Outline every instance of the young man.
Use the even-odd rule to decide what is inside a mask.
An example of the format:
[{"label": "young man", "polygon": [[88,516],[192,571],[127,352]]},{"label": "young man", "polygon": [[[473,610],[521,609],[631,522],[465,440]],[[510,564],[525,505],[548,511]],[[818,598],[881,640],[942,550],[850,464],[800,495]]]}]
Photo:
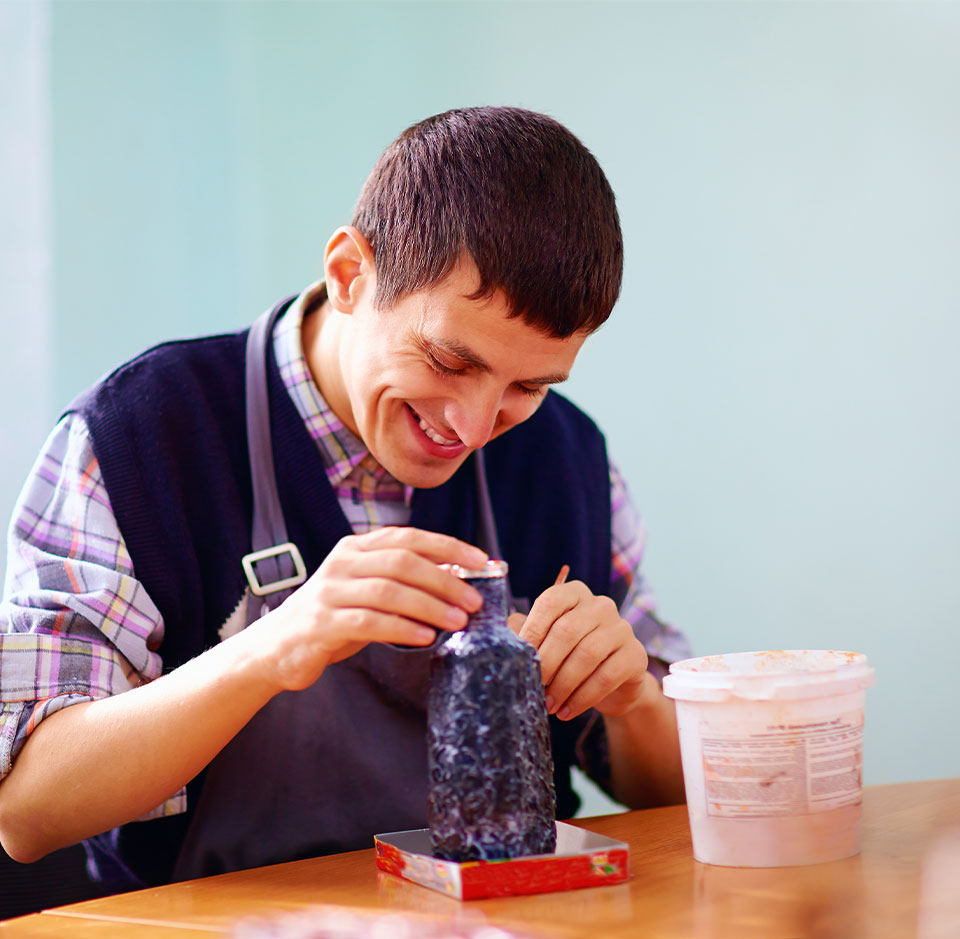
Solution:
[{"label": "young man", "polygon": [[[548,387],[565,380],[586,337],[606,320],[619,293],[623,249],[613,194],[595,159],[568,130],[545,116],[511,108],[450,111],[409,128],[381,157],[361,195],[352,225],[336,230],[326,248],[323,281],[277,307],[265,334],[266,402],[282,516],[310,577],[265,615],[241,559],[251,551],[252,476],[247,451],[247,332],[163,345],[123,366],[75,402],[53,433],[15,512],[1,634],[0,841],[11,856],[26,862],[84,838],[99,876],[116,890],[369,845],[376,831],[424,827],[426,787],[425,686],[431,643],[464,624],[481,602],[472,587],[437,566],[445,561],[475,568],[495,543],[509,563],[512,593],[534,602],[510,624],[539,650],[551,722],[561,818],[576,810],[568,769],[578,762],[627,805],[640,806],[683,799],[674,712],[647,669],[687,653],[683,637],[654,618],[638,567],[644,541],[639,521],[593,422]],[[563,563],[571,567],[571,581],[553,585]]]}]

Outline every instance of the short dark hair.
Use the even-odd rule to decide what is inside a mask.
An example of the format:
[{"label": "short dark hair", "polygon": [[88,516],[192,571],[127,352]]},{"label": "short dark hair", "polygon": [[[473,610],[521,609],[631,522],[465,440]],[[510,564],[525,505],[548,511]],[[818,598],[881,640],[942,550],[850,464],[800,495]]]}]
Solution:
[{"label": "short dark hair", "polygon": [[546,333],[559,338],[596,330],[607,319],[620,292],[623,258],[622,236],[613,192],[595,157],[566,127],[546,115],[517,108],[481,107],[450,110],[409,127],[383,153],[363,187],[352,222],[372,245],[378,280],[374,303],[379,309],[443,279],[466,251],[478,268],[482,283],[472,299],[492,296],[497,289],[504,291],[512,314]]}]

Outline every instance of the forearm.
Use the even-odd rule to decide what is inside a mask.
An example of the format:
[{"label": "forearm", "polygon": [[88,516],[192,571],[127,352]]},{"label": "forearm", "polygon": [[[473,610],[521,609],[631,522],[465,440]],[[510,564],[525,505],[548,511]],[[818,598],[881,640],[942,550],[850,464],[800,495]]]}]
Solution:
[{"label": "forearm", "polygon": [[11,856],[20,861],[31,862],[56,849],[137,818],[168,799],[198,773],[279,689],[266,679],[256,629],[247,630],[153,682],[109,698],[70,706],[50,716],[30,735],[9,775],[0,785],[0,841]]},{"label": "forearm", "polygon": [[604,716],[610,756],[612,789],[617,799],[632,808],[682,803],[685,798],[674,702],[664,696],[655,677],[648,674],[643,684],[643,695],[638,705],[620,717]]}]

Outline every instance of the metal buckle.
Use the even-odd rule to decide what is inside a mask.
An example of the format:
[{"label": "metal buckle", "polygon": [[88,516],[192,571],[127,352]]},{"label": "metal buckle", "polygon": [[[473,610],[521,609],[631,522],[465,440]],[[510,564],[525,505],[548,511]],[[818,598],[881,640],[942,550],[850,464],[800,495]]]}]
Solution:
[{"label": "metal buckle", "polygon": [[[299,585],[306,580],[306,568],[299,550],[295,544],[289,542],[247,554],[242,559],[242,565],[252,592],[258,597]],[[292,577],[265,584],[261,584],[255,573],[254,564],[267,558],[281,555],[288,552],[293,562],[296,573]]]}]

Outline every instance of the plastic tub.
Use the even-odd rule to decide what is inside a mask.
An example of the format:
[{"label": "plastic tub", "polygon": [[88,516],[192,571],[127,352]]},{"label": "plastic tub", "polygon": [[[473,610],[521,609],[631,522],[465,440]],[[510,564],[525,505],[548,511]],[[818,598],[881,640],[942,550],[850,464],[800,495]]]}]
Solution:
[{"label": "plastic tub", "polygon": [[836,651],[780,650],[708,656],[674,663],[663,683],[664,694],[676,700],[682,760],[694,854],[697,861],[722,866],[767,867],[811,864],[850,856],[860,852],[864,689],[873,683],[874,672],[862,654]]}]

